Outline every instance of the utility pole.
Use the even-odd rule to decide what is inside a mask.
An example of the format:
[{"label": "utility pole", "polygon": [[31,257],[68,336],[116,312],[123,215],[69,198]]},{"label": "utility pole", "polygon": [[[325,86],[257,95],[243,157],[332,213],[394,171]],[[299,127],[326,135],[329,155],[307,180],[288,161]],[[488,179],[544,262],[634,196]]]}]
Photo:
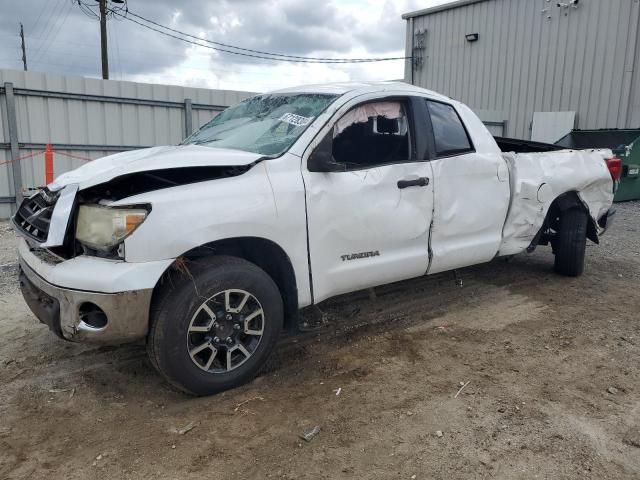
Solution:
[{"label": "utility pole", "polygon": [[21,22],[20,25],[20,35],[21,39],[22,59],[24,71],[28,70],[27,66],[26,49],[24,34],[23,24]]},{"label": "utility pole", "polygon": [[101,42],[102,75],[103,79],[109,79],[109,75],[107,37],[107,0],[99,0],[100,20]]}]

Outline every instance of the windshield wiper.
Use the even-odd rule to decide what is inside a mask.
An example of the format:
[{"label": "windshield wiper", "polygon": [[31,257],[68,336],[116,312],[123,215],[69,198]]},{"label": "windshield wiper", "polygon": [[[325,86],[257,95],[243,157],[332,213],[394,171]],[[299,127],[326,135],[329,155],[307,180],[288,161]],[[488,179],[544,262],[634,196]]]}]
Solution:
[{"label": "windshield wiper", "polygon": [[214,139],[210,140],[206,140],[198,141],[191,142],[191,144],[198,145],[203,145],[215,142],[222,140],[223,139]]}]

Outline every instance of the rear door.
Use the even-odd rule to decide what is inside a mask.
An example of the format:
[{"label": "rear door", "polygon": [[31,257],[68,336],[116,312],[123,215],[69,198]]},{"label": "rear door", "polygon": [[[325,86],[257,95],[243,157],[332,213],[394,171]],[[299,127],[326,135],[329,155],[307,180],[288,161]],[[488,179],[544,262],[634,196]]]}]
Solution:
[{"label": "rear door", "polygon": [[429,129],[432,134],[431,162],[433,173],[434,197],[434,212],[431,239],[431,262],[428,273],[435,273],[489,261],[496,256],[500,246],[503,228],[510,200],[510,192],[508,168],[497,145],[480,120],[464,105],[431,100],[425,100],[429,115],[430,124]]},{"label": "rear door", "polygon": [[410,101],[404,96],[384,99],[352,101],[340,110],[329,125],[319,133],[319,137],[332,136],[333,160],[343,165],[343,171],[324,173],[307,171],[306,162],[310,152],[305,152],[303,159],[303,175],[306,191],[309,249],[314,298],[315,303],[338,294],[419,276],[426,273],[429,262],[428,247],[433,201],[433,188],[430,163],[417,155],[413,111]]}]

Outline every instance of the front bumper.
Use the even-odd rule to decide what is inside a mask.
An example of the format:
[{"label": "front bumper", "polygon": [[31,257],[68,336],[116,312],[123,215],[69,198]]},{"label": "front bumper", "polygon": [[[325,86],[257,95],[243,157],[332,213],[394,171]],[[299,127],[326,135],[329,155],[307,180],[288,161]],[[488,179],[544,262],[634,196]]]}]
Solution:
[{"label": "front bumper", "polygon": [[70,341],[116,344],[134,341],[145,337],[148,331],[149,315],[153,288],[166,268],[171,264],[171,260],[135,264],[85,257],[54,263],[41,258],[21,238],[19,245],[20,282],[23,295],[32,312],[57,335]]}]

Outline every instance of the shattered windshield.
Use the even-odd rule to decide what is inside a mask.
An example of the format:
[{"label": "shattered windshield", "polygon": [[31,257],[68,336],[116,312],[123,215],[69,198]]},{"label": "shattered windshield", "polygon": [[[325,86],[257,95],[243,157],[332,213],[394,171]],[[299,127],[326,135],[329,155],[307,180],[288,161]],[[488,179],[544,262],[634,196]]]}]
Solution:
[{"label": "shattered windshield", "polygon": [[338,95],[320,94],[267,94],[253,97],[226,109],[184,141],[183,145],[192,144],[241,150],[271,156],[277,156],[285,152],[300,136],[311,122],[320,114],[336,99]]}]

